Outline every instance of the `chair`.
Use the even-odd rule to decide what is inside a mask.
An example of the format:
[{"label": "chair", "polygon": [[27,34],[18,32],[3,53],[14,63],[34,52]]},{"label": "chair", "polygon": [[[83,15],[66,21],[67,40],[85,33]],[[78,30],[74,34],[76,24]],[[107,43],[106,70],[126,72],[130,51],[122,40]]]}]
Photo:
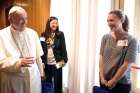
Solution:
[{"label": "chair", "polygon": [[93,93],[110,93],[108,91],[103,89],[98,86],[94,86],[93,89]]},{"label": "chair", "polygon": [[45,81],[42,81],[42,93],[54,93],[53,85],[52,84]]}]

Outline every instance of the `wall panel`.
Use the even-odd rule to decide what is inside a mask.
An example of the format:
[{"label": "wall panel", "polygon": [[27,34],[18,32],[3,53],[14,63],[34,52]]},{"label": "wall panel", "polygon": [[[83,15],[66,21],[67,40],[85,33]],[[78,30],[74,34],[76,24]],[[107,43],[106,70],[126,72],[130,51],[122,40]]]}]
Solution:
[{"label": "wall panel", "polygon": [[[32,28],[37,31],[40,36],[41,32],[43,32],[45,28],[46,20],[48,19],[50,12],[50,0],[13,0],[13,3],[9,5],[9,7],[12,5],[17,5],[21,6],[26,9],[26,10],[28,14],[28,26]],[[0,9],[0,28],[6,27],[6,24],[5,24],[7,20],[5,17],[5,13],[4,12],[5,10],[8,6],[4,6],[6,7]]]}]

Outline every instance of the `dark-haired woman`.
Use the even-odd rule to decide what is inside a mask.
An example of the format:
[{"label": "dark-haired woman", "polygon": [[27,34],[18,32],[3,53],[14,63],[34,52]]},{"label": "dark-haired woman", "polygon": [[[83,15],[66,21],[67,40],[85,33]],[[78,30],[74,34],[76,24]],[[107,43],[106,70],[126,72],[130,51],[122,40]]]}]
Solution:
[{"label": "dark-haired woman", "polygon": [[101,88],[103,88],[111,93],[129,93],[131,90],[131,86],[130,71],[130,67],[131,63],[135,62],[136,56],[136,52],[137,46],[136,39],[130,35],[129,36],[128,30],[129,26],[129,22],[127,17],[122,11],[118,10],[114,10],[110,12],[107,19],[108,25],[109,26],[111,31],[110,33],[103,36],[101,44],[100,53],[99,67],[100,71],[100,82]]},{"label": "dark-haired woman", "polygon": [[46,81],[52,83],[54,87],[54,93],[62,93],[62,68],[67,62],[68,61],[66,48],[65,39],[63,32],[59,31],[58,19],[56,17],[52,16],[50,17],[49,17],[47,22],[46,25],[45,32],[43,32],[41,37],[45,37],[43,38],[45,39],[41,38],[41,42],[44,53],[43,57],[42,55],[42,60],[45,64],[45,71],[46,77]]}]

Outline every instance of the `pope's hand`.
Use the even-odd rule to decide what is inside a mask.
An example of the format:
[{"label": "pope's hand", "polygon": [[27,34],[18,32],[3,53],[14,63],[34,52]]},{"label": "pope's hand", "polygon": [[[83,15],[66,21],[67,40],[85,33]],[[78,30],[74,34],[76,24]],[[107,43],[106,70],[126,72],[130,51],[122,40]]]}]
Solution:
[{"label": "pope's hand", "polygon": [[35,58],[33,57],[23,57],[25,58],[21,58],[20,61],[22,67],[30,67],[30,64],[34,64],[35,60]]}]

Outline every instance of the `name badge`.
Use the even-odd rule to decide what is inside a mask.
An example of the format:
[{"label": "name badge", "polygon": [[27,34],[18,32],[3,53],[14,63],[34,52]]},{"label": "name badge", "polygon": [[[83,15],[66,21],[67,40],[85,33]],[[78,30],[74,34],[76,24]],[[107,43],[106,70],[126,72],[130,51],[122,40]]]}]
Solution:
[{"label": "name badge", "polygon": [[40,41],[45,41],[45,38],[44,37],[40,37]]},{"label": "name badge", "polygon": [[128,40],[118,40],[117,45],[118,46],[128,46]]}]

